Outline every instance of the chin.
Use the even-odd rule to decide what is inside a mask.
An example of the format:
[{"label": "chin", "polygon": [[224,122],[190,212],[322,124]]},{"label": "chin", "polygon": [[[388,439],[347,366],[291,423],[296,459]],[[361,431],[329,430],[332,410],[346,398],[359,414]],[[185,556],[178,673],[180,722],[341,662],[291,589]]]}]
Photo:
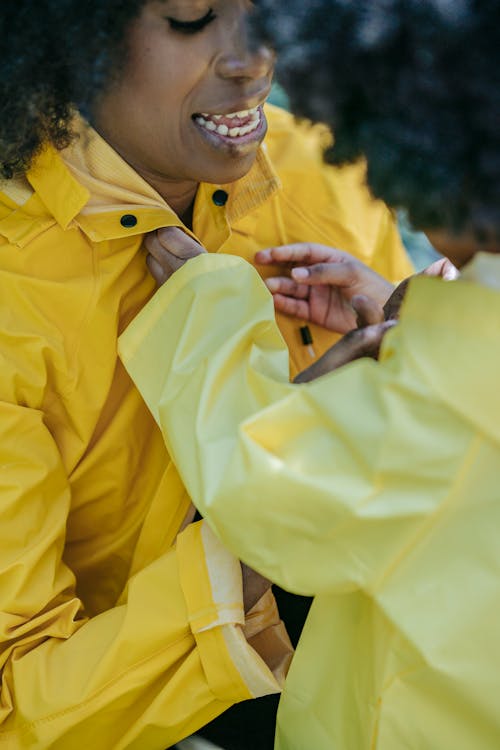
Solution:
[{"label": "chin", "polygon": [[257,151],[256,150],[251,154],[247,154],[243,159],[240,155],[231,160],[225,166],[219,165],[211,169],[207,169],[202,176],[198,178],[201,181],[212,184],[225,184],[234,182],[246,176],[254,165],[256,158]]}]

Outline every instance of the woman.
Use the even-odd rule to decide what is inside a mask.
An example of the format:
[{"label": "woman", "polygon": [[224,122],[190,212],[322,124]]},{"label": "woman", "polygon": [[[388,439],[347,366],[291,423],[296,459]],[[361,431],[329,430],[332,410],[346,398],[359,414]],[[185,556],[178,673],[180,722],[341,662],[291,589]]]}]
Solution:
[{"label": "woman", "polygon": [[[124,360],[163,429],[167,443],[196,504],[223,541],[246,562],[292,591],[316,595],[285,685],[278,715],[278,750],[437,750],[493,750],[500,746],[500,716],[496,686],[500,669],[500,527],[500,403],[498,397],[500,353],[500,31],[497,2],[444,2],[436,0],[320,0],[308,6],[299,0],[268,0],[263,18],[280,53],[284,80],[299,111],[327,120],[335,130],[338,159],[368,155],[368,178],[377,194],[407,209],[419,227],[431,230],[434,240],[463,271],[460,280],[448,282],[422,277],[411,281],[398,324],[385,336],[379,363],[365,357],[311,383],[296,386],[287,382],[287,356],[274,323],[272,305],[254,270],[235,258],[202,254],[177,271],[131,325],[120,343]],[[360,352],[357,331],[332,348],[327,358],[330,367]],[[177,248],[150,246],[166,277],[179,263]],[[361,345],[377,343],[377,328],[360,332]],[[207,315],[207,299],[220,298],[220,307]],[[271,255],[293,261],[292,251],[270,251]],[[250,302],[244,308],[239,300],[253,286]],[[181,322],[182,338],[166,334]],[[215,321],[228,320],[223,334]],[[289,300],[301,300],[292,288]]]},{"label": "woman", "polygon": [[[250,51],[243,29],[248,3],[239,1],[167,0],[160,2],[56,0],[45,2],[22,0],[1,4],[0,160],[2,175],[0,202],[0,412],[2,481],[0,562],[1,660],[0,743],[12,747],[165,748],[198,728],[236,702],[279,691],[291,654],[267,581],[244,566],[221,546],[204,522],[190,523],[195,512],[143,401],[117,358],[117,336],[156,291],[141,248],[144,235],[161,227],[181,227],[215,252],[223,248],[249,257],[267,245],[318,237],[343,246],[394,279],[405,275],[407,264],[386,207],[371,201],[359,182],[360,170],[324,170],[316,147],[317,135],[298,131],[287,114],[270,109],[266,150],[260,147],[268,126],[263,106],[271,84],[273,56],[266,46]],[[298,323],[283,326],[298,369],[311,360],[307,349],[297,341]],[[319,354],[330,339],[318,333],[315,343]],[[314,189],[301,185],[303,169],[309,171]]]}]

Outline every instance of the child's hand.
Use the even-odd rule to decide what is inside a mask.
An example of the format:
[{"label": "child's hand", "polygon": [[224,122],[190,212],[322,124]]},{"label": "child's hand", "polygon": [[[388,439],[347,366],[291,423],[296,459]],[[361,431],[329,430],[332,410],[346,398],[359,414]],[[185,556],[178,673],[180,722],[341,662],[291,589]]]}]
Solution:
[{"label": "child's hand", "polygon": [[303,383],[311,381],[360,358],[368,357],[378,359],[379,350],[384,336],[390,329],[398,323],[392,320],[381,323],[373,324],[351,331],[333,346],[311,366],[297,375],[294,381],[296,383]]},{"label": "child's hand", "polygon": [[[439,277],[446,281],[453,281],[459,278],[460,274],[457,268],[445,257],[436,261],[416,275]],[[400,309],[407,291],[408,285],[413,277],[413,275],[400,283],[395,289],[387,301],[384,306],[384,316],[386,320],[399,318]]]},{"label": "child's hand", "polygon": [[323,326],[333,331],[345,333],[356,327],[357,315],[351,303],[354,297],[359,295],[370,298],[377,307],[380,319],[383,320],[382,308],[392,293],[394,288],[388,281],[348,253],[326,246],[310,243],[300,243],[271,248],[258,252],[255,257],[256,262],[263,265],[280,264],[291,264],[291,278],[287,276],[279,276],[266,279],[266,284],[273,295],[276,310]]}]

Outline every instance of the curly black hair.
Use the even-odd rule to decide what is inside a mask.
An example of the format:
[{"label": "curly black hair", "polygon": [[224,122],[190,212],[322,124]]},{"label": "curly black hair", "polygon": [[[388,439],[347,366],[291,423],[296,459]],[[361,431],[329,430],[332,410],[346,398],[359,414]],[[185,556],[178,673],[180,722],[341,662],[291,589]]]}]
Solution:
[{"label": "curly black hair", "polygon": [[26,170],[44,143],[49,142],[60,149],[71,141],[71,121],[74,107],[88,115],[96,98],[118,71],[126,53],[125,35],[126,27],[139,12],[146,0],[2,0],[0,12],[0,37],[2,41],[0,57],[0,176],[7,179]]},{"label": "curly black hair", "polygon": [[325,154],[329,162],[340,164],[365,156],[368,163],[368,182],[373,194],[395,207],[406,207],[413,225],[420,228],[471,226],[479,234],[500,231],[500,3],[496,0],[309,0],[257,0],[256,28],[278,51],[277,75],[289,96],[292,110],[298,115],[328,123],[334,133],[335,145]]}]

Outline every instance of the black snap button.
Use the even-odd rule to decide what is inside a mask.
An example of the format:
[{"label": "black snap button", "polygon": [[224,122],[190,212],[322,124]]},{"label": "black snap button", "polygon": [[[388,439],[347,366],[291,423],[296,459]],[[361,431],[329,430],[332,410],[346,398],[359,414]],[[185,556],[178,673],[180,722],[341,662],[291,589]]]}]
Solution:
[{"label": "black snap button", "polygon": [[222,189],[218,189],[213,193],[212,198],[213,202],[216,206],[220,206],[220,207],[225,205],[228,199],[228,193]]},{"label": "black snap button", "polygon": [[129,214],[124,214],[120,219],[120,224],[125,228],[132,228],[136,226],[138,221],[135,215]]}]

